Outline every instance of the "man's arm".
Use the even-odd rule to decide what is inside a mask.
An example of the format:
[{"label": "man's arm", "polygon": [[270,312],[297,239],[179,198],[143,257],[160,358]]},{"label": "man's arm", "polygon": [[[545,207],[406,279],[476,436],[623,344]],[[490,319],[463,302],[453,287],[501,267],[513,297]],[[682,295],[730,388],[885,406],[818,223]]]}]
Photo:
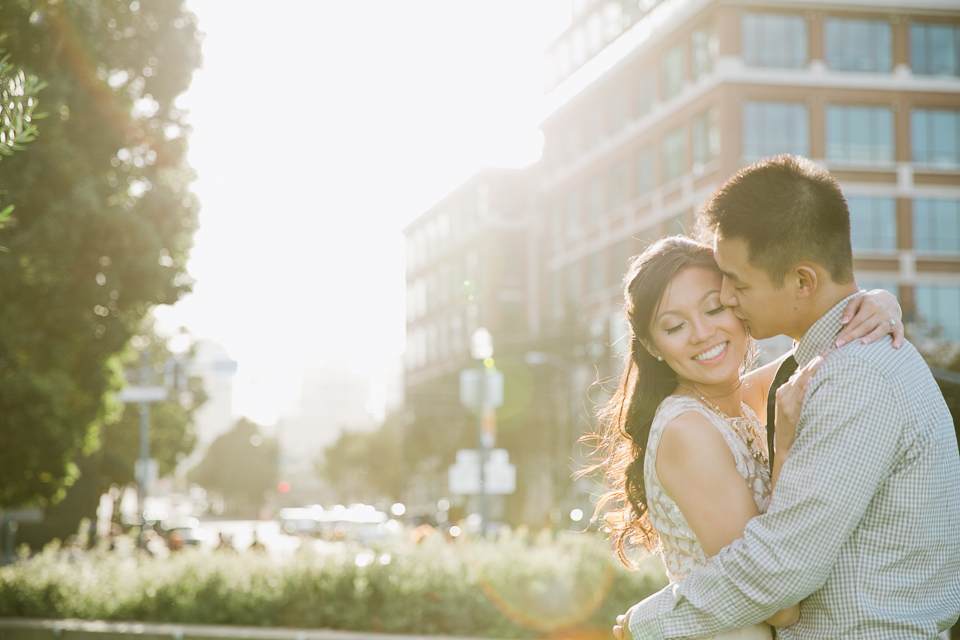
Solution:
[{"label": "man's arm", "polygon": [[876,490],[892,468],[899,442],[898,413],[889,381],[874,366],[853,356],[827,358],[811,382],[793,447],[783,467],[769,511],[746,524],[743,537],[722,550],[708,565],[691,573],[686,579],[671,585],[630,609],[629,627],[634,639],[702,637],[761,622],[778,610],[793,605],[821,587],[827,579],[841,549],[861,519]]}]

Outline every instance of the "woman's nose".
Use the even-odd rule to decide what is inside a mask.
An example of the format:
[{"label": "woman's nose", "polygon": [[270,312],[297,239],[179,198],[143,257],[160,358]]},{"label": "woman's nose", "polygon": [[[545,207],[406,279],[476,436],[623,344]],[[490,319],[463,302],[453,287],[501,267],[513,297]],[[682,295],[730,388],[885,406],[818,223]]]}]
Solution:
[{"label": "woman's nose", "polygon": [[704,319],[700,319],[693,323],[693,330],[691,333],[692,338],[697,342],[701,342],[710,338],[716,333],[716,329],[713,324]]}]

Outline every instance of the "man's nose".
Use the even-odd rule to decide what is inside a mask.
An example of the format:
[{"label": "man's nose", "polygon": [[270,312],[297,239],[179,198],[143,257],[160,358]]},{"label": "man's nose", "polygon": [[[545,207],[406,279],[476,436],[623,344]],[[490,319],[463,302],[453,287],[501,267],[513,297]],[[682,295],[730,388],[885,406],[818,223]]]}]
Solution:
[{"label": "man's nose", "polygon": [[739,306],[739,302],[735,294],[734,288],[725,276],[722,281],[720,293],[720,303],[727,307],[732,307]]}]

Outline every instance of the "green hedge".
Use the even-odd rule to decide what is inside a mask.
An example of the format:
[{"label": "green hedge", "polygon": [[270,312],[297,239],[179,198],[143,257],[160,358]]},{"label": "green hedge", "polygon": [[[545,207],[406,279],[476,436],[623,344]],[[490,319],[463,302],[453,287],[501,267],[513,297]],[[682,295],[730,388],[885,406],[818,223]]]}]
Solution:
[{"label": "green hedge", "polygon": [[531,540],[513,536],[496,542],[428,539],[419,545],[406,544],[388,545],[374,551],[344,544],[318,552],[308,540],[297,553],[283,561],[261,554],[206,553],[192,550],[161,559],[96,550],[78,556],[53,545],[33,557],[0,569],[0,616],[12,616],[248,625],[532,639],[553,632],[581,629],[609,630],[616,615],[666,583],[657,561],[645,563],[639,571],[628,571],[618,565],[604,540],[591,534],[565,534]]}]

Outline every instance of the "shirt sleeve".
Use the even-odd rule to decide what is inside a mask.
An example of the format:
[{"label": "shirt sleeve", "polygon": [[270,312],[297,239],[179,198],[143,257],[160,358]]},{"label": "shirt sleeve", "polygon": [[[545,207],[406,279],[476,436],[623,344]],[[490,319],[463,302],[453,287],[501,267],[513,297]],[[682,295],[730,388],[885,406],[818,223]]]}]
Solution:
[{"label": "shirt sleeve", "polygon": [[636,605],[630,612],[629,624],[634,640],[701,637],[755,624],[810,595],[825,583],[843,546],[860,521],[879,486],[893,469],[900,440],[901,422],[891,383],[876,367],[853,356],[839,357],[827,358],[812,379],[803,406],[796,439],[781,472],[768,512],[747,522],[743,536],[726,547],[705,566]]}]

